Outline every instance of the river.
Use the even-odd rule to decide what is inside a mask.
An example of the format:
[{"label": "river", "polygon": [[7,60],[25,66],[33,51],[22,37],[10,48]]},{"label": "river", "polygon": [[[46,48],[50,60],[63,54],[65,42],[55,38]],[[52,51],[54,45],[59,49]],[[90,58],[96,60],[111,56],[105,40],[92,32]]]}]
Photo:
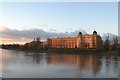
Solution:
[{"label": "river", "polygon": [[120,57],[112,55],[102,56],[104,55],[88,55],[69,53],[71,54],[65,53],[36,53],[20,51],[10,50],[0,49],[1,52],[2,50],[2,76],[5,78],[118,78],[118,69],[120,68],[118,62],[120,63]]}]

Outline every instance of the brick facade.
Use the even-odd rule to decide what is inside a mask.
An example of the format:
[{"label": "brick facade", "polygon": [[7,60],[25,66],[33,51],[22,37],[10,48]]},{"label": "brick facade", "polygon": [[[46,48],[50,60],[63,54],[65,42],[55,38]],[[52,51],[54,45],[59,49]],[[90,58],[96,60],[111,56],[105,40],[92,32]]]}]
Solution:
[{"label": "brick facade", "polygon": [[72,37],[62,38],[50,38],[48,39],[49,47],[52,48],[92,48],[99,49],[103,47],[103,45],[102,38],[98,35],[97,34],[96,30],[95,32],[94,30],[93,34],[89,35],[91,34],[85,34],[83,35],[80,31],[79,33],[76,37]]}]

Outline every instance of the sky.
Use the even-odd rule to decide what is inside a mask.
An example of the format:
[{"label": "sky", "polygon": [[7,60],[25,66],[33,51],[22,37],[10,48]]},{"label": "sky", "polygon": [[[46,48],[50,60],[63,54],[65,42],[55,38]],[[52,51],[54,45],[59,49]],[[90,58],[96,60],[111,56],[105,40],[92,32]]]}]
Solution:
[{"label": "sky", "polygon": [[[15,42],[17,37],[18,37],[24,40],[22,41],[27,41],[31,39],[35,36],[42,35],[38,32],[38,34],[34,35],[32,31],[37,30],[35,31],[44,31],[46,35],[47,34],[56,35],[53,33],[64,35],[68,32],[69,34],[70,32],[69,36],[74,35],[70,33],[77,33],[75,32],[78,31],[82,30],[90,34],[95,30],[101,35],[104,33],[111,33],[117,35],[118,35],[118,3],[116,2],[2,2],[4,3],[0,3],[0,14],[1,17],[0,22],[0,30],[2,37],[3,42]],[[22,36],[25,34],[21,34],[22,31],[22,33],[24,32],[28,34],[29,34],[33,35],[30,37],[30,35]],[[27,38],[26,39],[26,40],[23,39]],[[50,37],[52,36],[47,36]],[[16,32],[16,36],[15,34]]]}]

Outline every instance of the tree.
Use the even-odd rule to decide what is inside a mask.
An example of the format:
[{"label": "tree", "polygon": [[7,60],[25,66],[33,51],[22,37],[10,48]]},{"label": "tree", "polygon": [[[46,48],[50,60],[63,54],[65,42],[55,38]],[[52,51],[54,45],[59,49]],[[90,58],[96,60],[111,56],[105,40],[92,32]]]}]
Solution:
[{"label": "tree", "polygon": [[105,50],[109,50],[110,43],[109,40],[109,36],[107,36],[105,42],[104,41],[104,46]]},{"label": "tree", "polygon": [[34,37],[33,42],[35,42],[35,38]]},{"label": "tree", "polygon": [[41,39],[40,37],[36,37],[36,40],[37,42],[42,40]]},{"label": "tree", "polygon": [[113,50],[117,49],[118,41],[117,35],[116,37],[113,37],[113,43],[112,48]]}]

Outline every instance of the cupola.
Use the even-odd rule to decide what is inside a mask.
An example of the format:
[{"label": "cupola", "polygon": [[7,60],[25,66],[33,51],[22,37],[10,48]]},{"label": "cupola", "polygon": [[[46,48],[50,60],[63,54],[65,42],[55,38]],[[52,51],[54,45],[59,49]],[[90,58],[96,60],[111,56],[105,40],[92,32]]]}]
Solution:
[{"label": "cupola", "polygon": [[82,32],[79,32],[79,35],[82,35]]},{"label": "cupola", "polygon": [[94,30],[93,35],[94,33],[97,34],[96,30],[95,32]]}]

